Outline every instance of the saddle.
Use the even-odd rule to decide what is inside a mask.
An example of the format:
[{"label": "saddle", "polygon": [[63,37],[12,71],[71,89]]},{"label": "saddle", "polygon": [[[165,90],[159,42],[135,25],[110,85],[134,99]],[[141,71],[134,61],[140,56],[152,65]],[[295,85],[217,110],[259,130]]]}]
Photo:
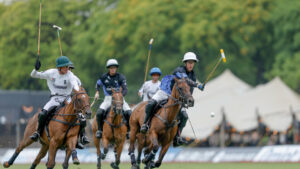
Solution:
[{"label": "saddle", "polygon": [[[112,124],[107,121],[107,117],[109,116],[109,113],[111,109],[111,106],[109,107],[105,110],[104,118],[102,118],[103,122],[104,122],[108,123],[111,127],[116,127],[116,126],[112,125]],[[124,109],[122,112],[122,121],[125,125],[126,123],[127,122],[125,117],[124,114]],[[117,126],[118,129],[118,127],[119,127],[121,126]]]},{"label": "saddle", "polygon": [[[45,129],[48,140],[50,140],[49,128],[49,124],[51,120],[53,120],[53,118],[59,110],[65,106],[66,106],[65,102],[62,102],[60,105],[51,107],[48,112],[47,119],[45,125]],[[66,124],[70,125],[69,126],[65,134],[62,146],[59,147],[59,149],[64,150],[66,148],[65,145],[66,141],[66,137],[68,133],[72,126],[73,125],[68,124],[69,123],[63,123]],[[74,125],[80,125],[80,123],[75,123]],[[64,122],[60,121],[58,122],[62,122],[62,123]],[[54,119],[56,122],[57,120]]]},{"label": "saddle", "polygon": [[47,115],[46,125],[48,126],[49,123],[53,117],[56,113],[57,112],[66,105],[65,102],[63,102],[58,106],[54,106],[50,107],[50,108]]},{"label": "saddle", "polygon": [[150,126],[151,122],[154,115],[168,102],[168,99],[164,99],[166,100],[163,100],[157,103],[153,109],[152,114],[150,117],[148,123],[150,128]]},{"label": "saddle", "polygon": [[159,102],[158,101],[158,105],[157,103],[153,110],[153,115],[157,113],[159,109],[161,109],[168,101],[168,99],[164,99],[166,100],[163,100]]}]

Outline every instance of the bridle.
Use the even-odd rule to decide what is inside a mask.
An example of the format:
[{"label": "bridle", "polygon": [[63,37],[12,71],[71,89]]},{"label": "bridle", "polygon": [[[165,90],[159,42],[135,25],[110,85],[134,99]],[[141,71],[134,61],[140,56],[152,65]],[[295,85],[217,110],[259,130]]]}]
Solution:
[{"label": "bridle", "polygon": [[181,107],[187,107],[187,106],[184,102],[184,101],[187,96],[187,94],[184,94],[181,88],[179,86],[178,88],[178,83],[186,82],[186,80],[184,79],[179,79],[178,82],[177,82],[174,84],[176,89],[177,90],[179,94],[179,98],[178,99],[174,97],[171,95],[169,95],[169,99],[170,98],[176,102],[170,105],[165,105],[161,107],[165,108],[171,107],[177,105],[181,105]]},{"label": "bridle", "polygon": [[[78,108],[79,103],[78,105],[79,99],[78,101],[78,96],[82,94],[88,94],[85,92],[78,92],[80,93],[75,93],[71,98],[75,97],[74,102],[73,100],[73,105],[74,111],[75,113],[70,114],[66,114],[56,113],[53,115],[64,116],[76,116],[81,113],[83,113],[86,107],[90,106],[89,102],[87,102],[89,103],[83,106],[80,107],[82,108]],[[67,106],[63,107],[66,108],[66,107]]]},{"label": "bridle", "polygon": [[[111,102],[112,109],[114,113],[114,117],[115,116],[120,113],[117,113],[117,108],[120,108],[122,111],[123,107],[123,100],[120,101],[116,100],[115,99],[112,95],[112,104]],[[117,105],[117,103],[120,103],[122,105]],[[119,93],[115,93],[118,95],[119,95]],[[118,107],[119,106],[121,107]]]},{"label": "bridle", "polygon": [[79,103],[78,96],[82,94],[86,94],[87,96],[87,93],[85,92],[81,92],[77,93],[74,94],[76,95],[72,96],[76,98],[75,99],[73,103],[74,108],[75,112],[75,114],[82,113],[83,113],[83,112],[86,108],[86,107],[90,106],[89,102],[86,103],[89,103],[80,107],[82,108],[77,108],[76,104],[77,106],[78,104],[79,106],[78,101]]},{"label": "bridle", "polygon": [[[112,129],[114,128],[118,128],[122,126],[124,124],[123,120],[119,125],[115,125],[114,123],[116,119],[117,115],[118,115],[122,112],[123,106],[123,100],[119,101],[114,99],[114,98],[112,95],[111,108],[114,114],[113,116],[109,116],[111,115],[108,113],[106,118],[109,117],[113,118],[112,119],[112,123],[110,122],[106,119],[103,121],[105,122],[109,125],[110,125]],[[120,113],[117,113],[117,108],[120,108],[121,109]],[[117,103],[121,103],[120,107],[117,106]],[[119,92],[116,92],[116,94],[119,94]],[[113,130],[112,130],[113,132],[115,131]]]}]

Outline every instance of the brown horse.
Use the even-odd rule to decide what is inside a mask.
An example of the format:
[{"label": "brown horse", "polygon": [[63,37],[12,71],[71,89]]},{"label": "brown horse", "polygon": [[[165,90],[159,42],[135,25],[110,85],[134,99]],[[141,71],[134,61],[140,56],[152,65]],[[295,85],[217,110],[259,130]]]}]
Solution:
[{"label": "brown horse", "polygon": [[122,113],[123,109],[123,101],[122,88],[119,89],[121,90],[112,90],[113,94],[112,95],[112,105],[108,114],[108,115],[104,121],[103,128],[103,133],[102,142],[104,149],[104,151],[102,155],[100,148],[100,139],[96,138],[96,132],[98,128],[97,122],[96,121],[96,117],[94,118],[92,126],[93,132],[93,138],[97,151],[97,169],[101,169],[101,159],[104,160],[108,152],[109,143],[113,143],[114,145],[115,160],[116,161],[111,163],[111,167],[115,169],[119,169],[118,165],[120,164],[120,160],[121,154],[126,137],[127,127],[123,121],[123,117]]},{"label": "brown horse", "polygon": [[[146,150],[144,151],[145,157],[142,162],[146,164],[146,168],[150,168],[159,167],[161,164],[165,154],[167,151],[177,131],[177,124],[176,117],[181,107],[181,106],[188,107],[192,107],[194,103],[193,97],[190,92],[190,88],[185,79],[184,78],[180,79],[175,78],[175,83],[172,89],[172,93],[167,102],[163,107],[159,109],[153,117],[149,131],[146,135],[139,133],[140,127],[143,123],[145,114],[145,107],[148,102],[142,102],[134,109],[130,119],[130,124],[131,130],[130,141],[129,154],[131,158],[132,168],[133,169],[141,168],[139,166],[141,159],[142,149],[146,146]],[[136,137],[138,140],[138,152],[137,161],[135,158],[134,152],[135,148],[134,143],[135,145]],[[155,155],[159,148],[159,144],[161,145],[161,149],[158,161],[153,162]]]},{"label": "brown horse", "polygon": [[[63,164],[63,168],[66,169],[68,168],[68,162],[71,155],[72,155],[73,163],[78,165],[79,161],[77,157],[77,153],[75,148],[79,131],[79,127],[78,114],[81,113],[88,115],[91,113],[89,102],[89,97],[82,87],[79,92],[75,92],[72,98],[70,103],[65,103],[66,105],[58,110],[54,115],[48,125],[49,135],[47,135],[46,126],[40,138],[40,141],[42,146],[39,152],[30,169],[35,169],[38,164],[39,164],[41,159],[45,156],[49,149],[48,157],[48,161],[46,165],[48,169],[54,168],[55,164],[55,158],[58,148],[66,147],[66,156]],[[26,127],[23,140],[20,143],[16,149],[14,155],[6,162],[2,165],[6,168],[10,167],[21,151],[25,148],[30,145],[34,142],[30,137],[36,130],[38,123],[38,114],[35,114],[29,121]]]}]

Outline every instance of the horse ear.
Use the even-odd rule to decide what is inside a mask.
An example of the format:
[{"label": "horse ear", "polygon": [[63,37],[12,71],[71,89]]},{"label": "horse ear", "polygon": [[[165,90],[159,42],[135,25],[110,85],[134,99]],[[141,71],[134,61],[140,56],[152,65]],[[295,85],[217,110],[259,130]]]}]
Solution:
[{"label": "horse ear", "polygon": [[176,83],[177,83],[179,79],[176,77],[174,79]]},{"label": "horse ear", "polygon": [[112,87],[112,92],[115,93],[115,89],[113,88]]},{"label": "horse ear", "polygon": [[121,86],[119,90],[121,93],[123,89],[122,88]]}]

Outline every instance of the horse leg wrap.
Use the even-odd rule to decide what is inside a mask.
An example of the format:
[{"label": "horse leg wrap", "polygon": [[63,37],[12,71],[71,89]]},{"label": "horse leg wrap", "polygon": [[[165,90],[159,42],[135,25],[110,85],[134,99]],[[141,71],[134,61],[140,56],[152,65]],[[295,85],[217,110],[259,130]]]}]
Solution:
[{"label": "horse leg wrap", "polygon": [[117,153],[118,152],[114,151],[115,158],[117,159]]},{"label": "horse leg wrap", "polygon": [[104,148],[104,150],[102,154],[101,155],[101,159],[104,160],[105,159],[108,152],[108,148]]},{"label": "horse leg wrap", "polygon": [[101,169],[101,155],[100,155],[98,156],[97,157],[97,169]]},{"label": "horse leg wrap", "polygon": [[77,159],[77,151],[75,150],[73,150],[71,154],[72,156],[72,160]]},{"label": "horse leg wrap", "polygon": [[8,164],[11,165],[12,165],[19,154],[20,153],[15,152],[11,158],[9,159]]},{"label": "horse leg wrap", "polygon": [[35,169],[37,165],[36,164],[32,164],[30,168],[31,169]]},{"label": "horse leg wrap", "polygon": [[129,153],[131,161],[132,166],[134,164],[136,164],[135,154],[132,152],[130,153]]}]

